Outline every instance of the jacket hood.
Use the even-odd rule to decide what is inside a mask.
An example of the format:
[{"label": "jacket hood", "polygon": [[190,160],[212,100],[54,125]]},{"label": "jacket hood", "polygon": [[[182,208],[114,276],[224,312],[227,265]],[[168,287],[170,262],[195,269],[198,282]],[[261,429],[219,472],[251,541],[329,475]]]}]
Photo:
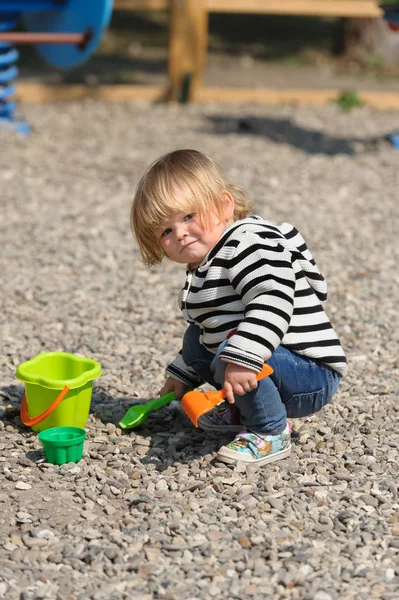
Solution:
[{"label": "jacket hood", "polygon": [[325,280],[320,272],[312,255],[308,248],[304,239],[294,226],[286,222],[277,225],[256,215],[253,215],[234,223],[227,228],[221,238],[207,256],[200,267],[204,267],[227,241],[246,234],[253,234],[258,235],[263,239],[277,240],[285,248],[290,251],[292,258],[292,262],[297,261],[300,265],[310,286],[322,303],[327,299],[327,285]]}]

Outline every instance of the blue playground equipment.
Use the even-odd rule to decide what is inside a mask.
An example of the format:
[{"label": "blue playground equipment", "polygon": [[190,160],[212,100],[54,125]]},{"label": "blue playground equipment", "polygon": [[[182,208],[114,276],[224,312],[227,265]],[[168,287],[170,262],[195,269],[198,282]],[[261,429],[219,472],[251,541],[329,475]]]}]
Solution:
[{"label": "blue playground equipment", "polygon": [[[383,17],[388,23],[388,25],[393,32],[399,32],[399,3],[394,5],[388,5],[382,6],[384,13]],[[387,138],[395,149],[399,149],[399,131],[387,135]]]},{"label": "blue playground equipment", "polygon": [[380,6],[384,12],[383,17],[388,23],[389,27],[394,31],[399,31],[399,3],[394,4],[388,4]]},{"label": "blue playground equipment", "polygon": [[[17,61],[19,54],[15,46],[19,44],[34,44],[42,58],[50,65],[61,69],[72,68],[86,61],[98,46],[111,18],[114,0],[0,0],[0,127],[7,127],[21,133],[29,133],[29,125],[15,116],[16,103],[14,99],[15,90],[14,81],[18,75]],[[24,27],[24,32],[14,32],[20,21]]]}]

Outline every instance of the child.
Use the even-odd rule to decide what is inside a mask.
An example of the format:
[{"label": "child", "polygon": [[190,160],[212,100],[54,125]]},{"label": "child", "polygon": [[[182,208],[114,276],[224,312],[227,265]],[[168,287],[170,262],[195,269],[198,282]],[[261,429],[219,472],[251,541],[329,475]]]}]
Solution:
[{"label": "child", "polygon": [[[218,451],[218,459],[230,464],[236,461],[263,464],[285,458],[290,454],[290,428],[286,417],[303,417],[314,413],[330,402],[347,370],[346,358],[337,336],[322,306],[327,297],[327,287],[303,238],[292,225],[285,223],[278,226],[258,216],[250,216],[249,200],[241,189],[226,182],[222,172],[212,160],[196,150],[178,150],[160,158],[149,168],[138,184],[131,211],[131,224],[145,264],[151,266],[161,262],[165,256],[174,261],[186,265],[186,282],[179,296],[179,305],[188,324],[180,352],[167,368],[167,378],[160,395],[173,390],[179,399],[187,390],[207,382],[218,389],[225,388],[227,401],[200,418],[200,427],[207,431],[237,432],[235,439]],[[266,360],[274,370],[273,374],[257,382],[256,377]]]}]

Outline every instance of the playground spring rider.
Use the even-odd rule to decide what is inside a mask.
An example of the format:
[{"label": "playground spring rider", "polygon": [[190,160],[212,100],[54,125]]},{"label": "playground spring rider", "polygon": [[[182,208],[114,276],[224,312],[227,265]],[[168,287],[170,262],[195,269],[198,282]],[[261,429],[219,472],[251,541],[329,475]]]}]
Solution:
[{"label": "playground spring rider", "polygon": [[[14,99],[15,89],[13,82],[19,73],[16,65],[19,54],[14,45],[23,44],[35,44],[40,55],[50,65],[59,68],[72,68],[86,61],[100,43],[103,34],[109,23],[113,6],[113,0],[0,0],[0,127],[5,126],[25,134],[30,130],[26,123],[15,118],[16,103]],[[25,32],[12,32],[21,18]]]}]

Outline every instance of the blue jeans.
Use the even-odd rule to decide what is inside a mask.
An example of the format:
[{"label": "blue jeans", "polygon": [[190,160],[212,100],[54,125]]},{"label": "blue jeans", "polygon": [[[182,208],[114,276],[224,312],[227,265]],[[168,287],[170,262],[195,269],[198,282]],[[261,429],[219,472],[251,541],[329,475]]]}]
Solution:
[{"label": "blue jeans", "polygon": [[[273,374],[259,381],[258,388],[241,396],[235,394],[235,405],[240,413],[240,421],[244,427],[254,431],[276,435],[285,429],[287,417],[295,418],[308,416],[318,411],[331,401],[337,390],[341,375],[326,365],[290,351],[280,345],[267,362],[274,370]],[[183,341],[182,354],[185,364],[195,370],[198,375],[217,389],[222,389],[224,381],[224,374],[227,364],[218,357],[226,342],[220,345],[215,356],[199,343],[200,328],[196,325],[190,324],[185,333]]]}]

